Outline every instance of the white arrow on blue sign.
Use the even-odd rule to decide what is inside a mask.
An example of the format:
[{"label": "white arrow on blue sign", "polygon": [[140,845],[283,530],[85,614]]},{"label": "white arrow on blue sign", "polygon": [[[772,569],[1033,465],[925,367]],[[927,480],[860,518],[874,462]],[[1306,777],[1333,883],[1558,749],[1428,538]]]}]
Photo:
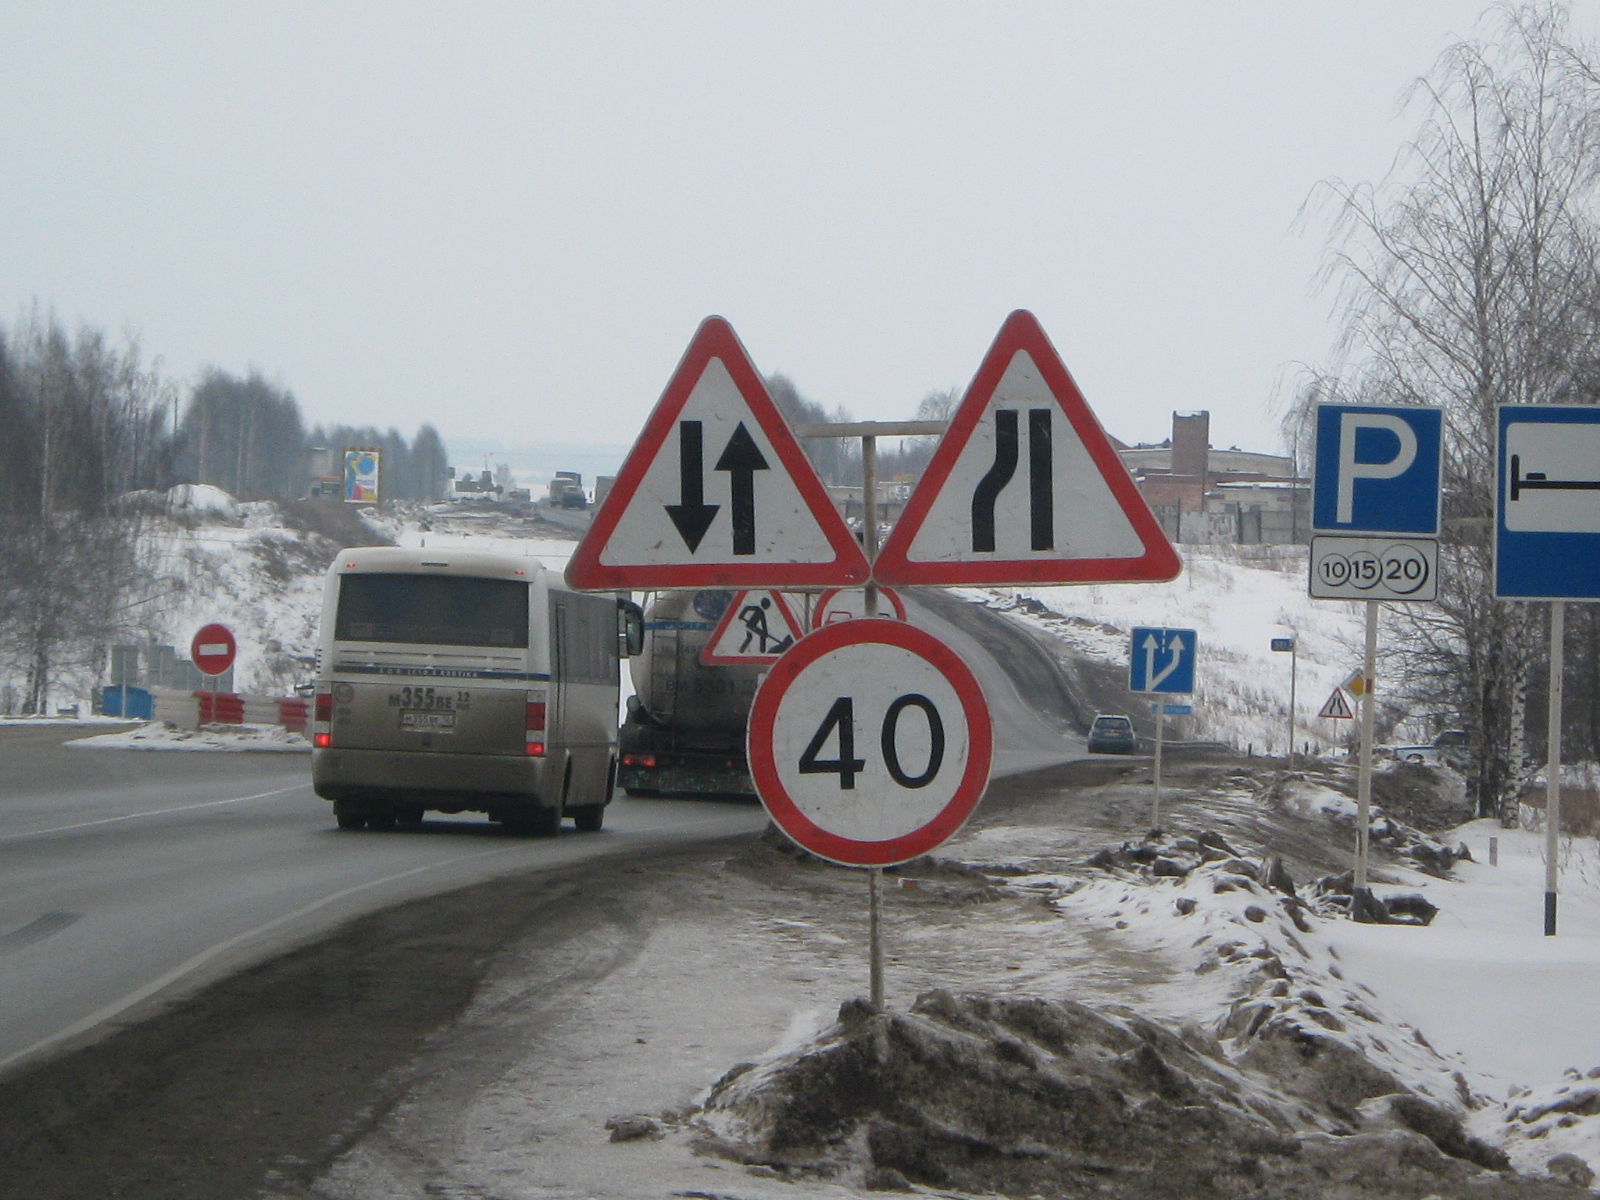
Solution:
[{"label": "white arrow on blue sign", "polygon": [[1136,627],[1131,632],[1129,682],[1130,691],[1137,693],[1184,694],[1192,693],[1197,651],[1197,639],[1195,630],[1158,627]]},{"label": "white arrow on blue sign", "polygon": [[1442,410],[1436,407],[1321,404],[1317,406],[1311,525],[1318,532],[1437,535],[1439,529]]},{"label": "white arrow on blue sign", "polygon": [[1587,406],[1501,405],[1498,410],[1498,473],[1495,552],[1495,595],[1501,599],[1600,601],[1600,408]]}]

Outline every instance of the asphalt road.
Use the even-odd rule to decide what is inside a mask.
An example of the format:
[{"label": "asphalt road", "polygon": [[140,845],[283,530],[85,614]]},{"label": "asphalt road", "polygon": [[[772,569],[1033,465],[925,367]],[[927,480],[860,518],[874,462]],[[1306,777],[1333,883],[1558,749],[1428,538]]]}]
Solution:
[{"label": "asphalt road", "polygon": [[552,841],[511,837],[483,819],[431,817],[418,832],[340,833],[333,825],[329,806],[309,788],[309,756],[89,750],[63,744],[105,727],[0,727],[0,1070],[84,1036],[116,1018],[130,1019],[222,975],[325,932],[351,916],[495,876],[562,867],[584,859],[761,829],[766,816],[754,802],[617,799],[608,811],[605,832],[581,835],[568,828]]},{"label": "asphalt road", "polygon": [[[602,855],[672,847],[761,829],[766,815],[751,801],[616,799],[599,835],[565,829],[554,841],[512,837],[479,816],[430,817],[418,832],[341,833],[309,786],[307,755],[100,751],[65,744],[105,728],[0,726],[0,1070],[96,1036],[111,1022],[133,1020],[220,977],[325,933],[351,917],[489,878],[559,868]],[[939,592],[912,596],[913,619],[948,642],[974,667],[989,697],[996,729],[996,777],[1083,757],[1083,743],[1062,715],[1070,700],[1056,664],[1018,626]]]}]

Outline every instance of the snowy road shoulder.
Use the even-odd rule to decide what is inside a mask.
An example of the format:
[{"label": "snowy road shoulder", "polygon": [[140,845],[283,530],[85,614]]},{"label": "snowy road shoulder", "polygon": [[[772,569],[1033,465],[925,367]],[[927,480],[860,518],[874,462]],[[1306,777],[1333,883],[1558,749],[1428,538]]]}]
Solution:
[{"label": "snowy road shoulder", "polygon": [[311,743],[303,736],[278,726],[252,725],[206,727],[194,730],[175,728],[163,722],[151,722],[136,729],[81,738],[65,744],[80,749],[153,751],[311,753]]}]

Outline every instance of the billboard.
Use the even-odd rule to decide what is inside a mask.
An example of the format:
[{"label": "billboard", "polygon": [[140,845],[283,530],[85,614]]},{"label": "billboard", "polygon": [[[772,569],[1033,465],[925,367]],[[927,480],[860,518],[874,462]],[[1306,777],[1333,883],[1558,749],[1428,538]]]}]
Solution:
[{"label": "billboard", "polygon": [[377,503],[379,499],[379,468],[380,452],[375,449],[359,449],[347,448],[344,452],[344,501],[350,503]]}]

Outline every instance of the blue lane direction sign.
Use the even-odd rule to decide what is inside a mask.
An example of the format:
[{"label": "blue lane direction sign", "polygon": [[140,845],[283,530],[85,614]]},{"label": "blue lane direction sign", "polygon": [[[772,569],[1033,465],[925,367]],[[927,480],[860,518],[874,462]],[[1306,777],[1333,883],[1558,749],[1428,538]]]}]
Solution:
[{"label": "blue lane direction sign", "polygon": [[1503,405],[1498,408],[1495,595],[1503,599],[1600,601],[1600,406]]},{"label": "blue lane direction sign", "polygon": [[1197,650],[1197,638],[1194,630],[1158,627],[1137,627],[1131,630],[1129,688],[1134,693],[1192,694]]},{"label": "blue lane direction sign", "polygon": [[1312,525],[1317,532],[1436,535],[1439,529],[1442,410],[1434,406],[1317,405],[1313,484]]}]

